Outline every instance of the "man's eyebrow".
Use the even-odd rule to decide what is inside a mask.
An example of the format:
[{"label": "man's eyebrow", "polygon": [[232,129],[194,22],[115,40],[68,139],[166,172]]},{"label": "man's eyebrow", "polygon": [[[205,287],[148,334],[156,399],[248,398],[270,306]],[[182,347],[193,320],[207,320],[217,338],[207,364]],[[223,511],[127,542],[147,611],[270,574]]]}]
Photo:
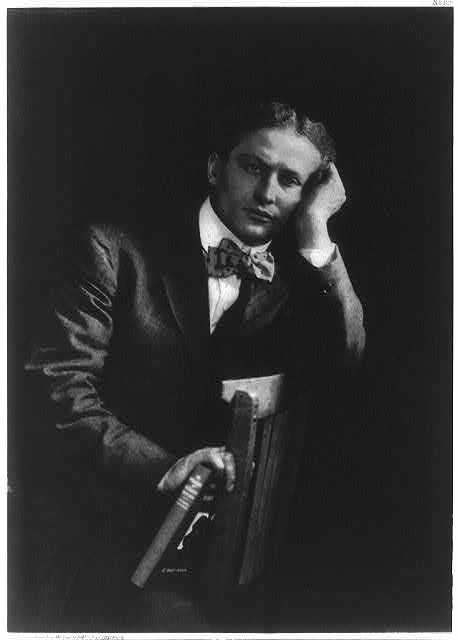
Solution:
[{"label": "man's eyebrow", "polygon": [[270,165],[264,160],[256,154],[254,153],[243,152],[238,155],[239,159],[248,160],[255,160],[264,166],[269,167]]},{"label": "man's eyebrow", "polygon": [[238,157],[243,160],[255,160],[260,163],[264,167],[269,168],[273,167],[277,167],[285,173],[291,176],[295,177],[300,180],[302,179],[299,173],[293,169],[289,167],[282,164],[270,164],[254,153],[248,153],[240,153]]}]

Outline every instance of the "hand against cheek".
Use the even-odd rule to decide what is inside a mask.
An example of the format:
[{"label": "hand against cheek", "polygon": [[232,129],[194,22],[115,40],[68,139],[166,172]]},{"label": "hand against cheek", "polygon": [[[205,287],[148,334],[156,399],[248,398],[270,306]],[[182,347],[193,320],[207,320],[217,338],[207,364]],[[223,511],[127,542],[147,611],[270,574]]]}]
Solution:
[{"label": "hand against cheek", "polygon": [[337,169],[334,164],[330,162],[328,175],[325,180],[319,183],[312,191],[305,194],[296,212],[296,234],[299,248],[308,249],[327,249],[331,246],[332,242],[328,235],[327,222],[341,207],[346,199],[345,189]]},{"label": "hand against cheek", "polygon": [[225,483],[226,490],[230,492],[233,490],[235,482],[235,464],[233,455],[225,450],[225,447],[208,447],[196,451],[179,459],[167,472],[160,482],[157,488],[162,493],[171,493],[178,490],[198,464],[205,464],[213,468],[217,474]]}]

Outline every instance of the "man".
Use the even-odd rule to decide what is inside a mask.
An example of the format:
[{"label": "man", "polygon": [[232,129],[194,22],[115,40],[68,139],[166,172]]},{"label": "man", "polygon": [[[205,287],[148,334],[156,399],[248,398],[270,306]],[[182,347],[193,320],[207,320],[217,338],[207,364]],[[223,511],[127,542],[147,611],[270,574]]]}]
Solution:
[{"label": "man", "polygon": [[[246,105],[223,115],[214,134],[214,146],[208,162],[209,197],[198,210],[174,211],[172,203],[152,216],[166,215],[175,221],[174,228],[149,236],[106,225],[95,225],[73,239],[60,285],[56,289],[46,334],[27,367],[44,373],[55,412],[56,436],[50,446],[56,459],[51,468],[60,470],[64,495],[72,491],[72,500],[80,510],[76,520],[94,529],[79,545],[87,564],[96,537],[103,541],[93,555],[97,578],[111,570],[110,563],[120,563],[117,581],[125,581],[166,509],[154,495],[174,495],[197,463],[209,463],[222,477],[229,492],[233,489],[237,472],[232,454],[224,449],[225,421],[218,399],[218,382],[227,377],[241,377],[286,371],[295,389],[306,389],[343,362],[347,367],[360,358],[365,342],[361,308],[338,250],[329,237],[327,223],[345,202],[345,191],[335,166],[333,145],[323,126],[305,117],[286,104],[274,103]],[[81,592],[88,582],[80,570]],[[127,540],[126,545],[114,546],[113,539]]]}]

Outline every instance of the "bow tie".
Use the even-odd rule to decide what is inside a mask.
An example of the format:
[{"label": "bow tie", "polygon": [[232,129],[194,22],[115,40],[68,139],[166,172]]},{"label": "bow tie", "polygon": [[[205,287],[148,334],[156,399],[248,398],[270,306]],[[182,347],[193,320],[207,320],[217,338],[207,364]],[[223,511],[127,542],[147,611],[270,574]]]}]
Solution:
[{"label": "bow tie", "polygon": [[218,247],[209,247],[207,255],[207,272],[210,277],[225,278],[235,274],[241,276],[249,274],[259,279],[271,282],[273,278],[275,269],[274,257],[269,251],[257,252],[250,254],[243,251],[231,239],[223,238]]}]

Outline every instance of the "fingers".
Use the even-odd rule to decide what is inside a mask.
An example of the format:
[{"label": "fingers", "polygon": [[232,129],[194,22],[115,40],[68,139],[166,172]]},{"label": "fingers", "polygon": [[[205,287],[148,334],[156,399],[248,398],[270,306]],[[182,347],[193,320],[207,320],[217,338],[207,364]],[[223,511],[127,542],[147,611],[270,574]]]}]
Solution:
[{"label": "fingers", "polygon": [[221,455],[224,451],[226,447],[222,446],[220,447],[208,447],[197,450],[187,456],[187,460],[189,464],[193,467],[199,464],[203,464],[208,463],[212,466],[217,470],[219,469],[224,470],[224,465],[221,460]]},{"label": "fingers", "polygon": [[199,464],[206,464],[215,470],[217,474],[225,483],[226,490],[230,492],[234,489],[236,476],[234,456],[225,450],[225,447],[208,447],[197,450],[190,454],[181,458],[172,466],[159,483],[157,488],[160,492],[167,493],[175,491],[184,483],[195,467]]},{"label": "fingers", "polygon": [[188,456],[189,472],[198,464],[208,464],[216,471],[218,475],[225,480],[225,486],[227,491],[231,492],[234,488],[236,476],[234,456],[230,453],[225,451],[225,447],[208,447],[196,451]]},{"label": "fingers", "polygon": [[346,199],[345,190],[342,180],[335,164],[331,162],[329,165],[329,181],[332,181],[339,190],[344,200]]},{"label": "fingers", "polygon": [[226,482],[226,489],[228,492],[232,492],[234,488],[235,484],[236,476],[235,461],[232,453],[227,452],[223,454],[225,466]]}]

